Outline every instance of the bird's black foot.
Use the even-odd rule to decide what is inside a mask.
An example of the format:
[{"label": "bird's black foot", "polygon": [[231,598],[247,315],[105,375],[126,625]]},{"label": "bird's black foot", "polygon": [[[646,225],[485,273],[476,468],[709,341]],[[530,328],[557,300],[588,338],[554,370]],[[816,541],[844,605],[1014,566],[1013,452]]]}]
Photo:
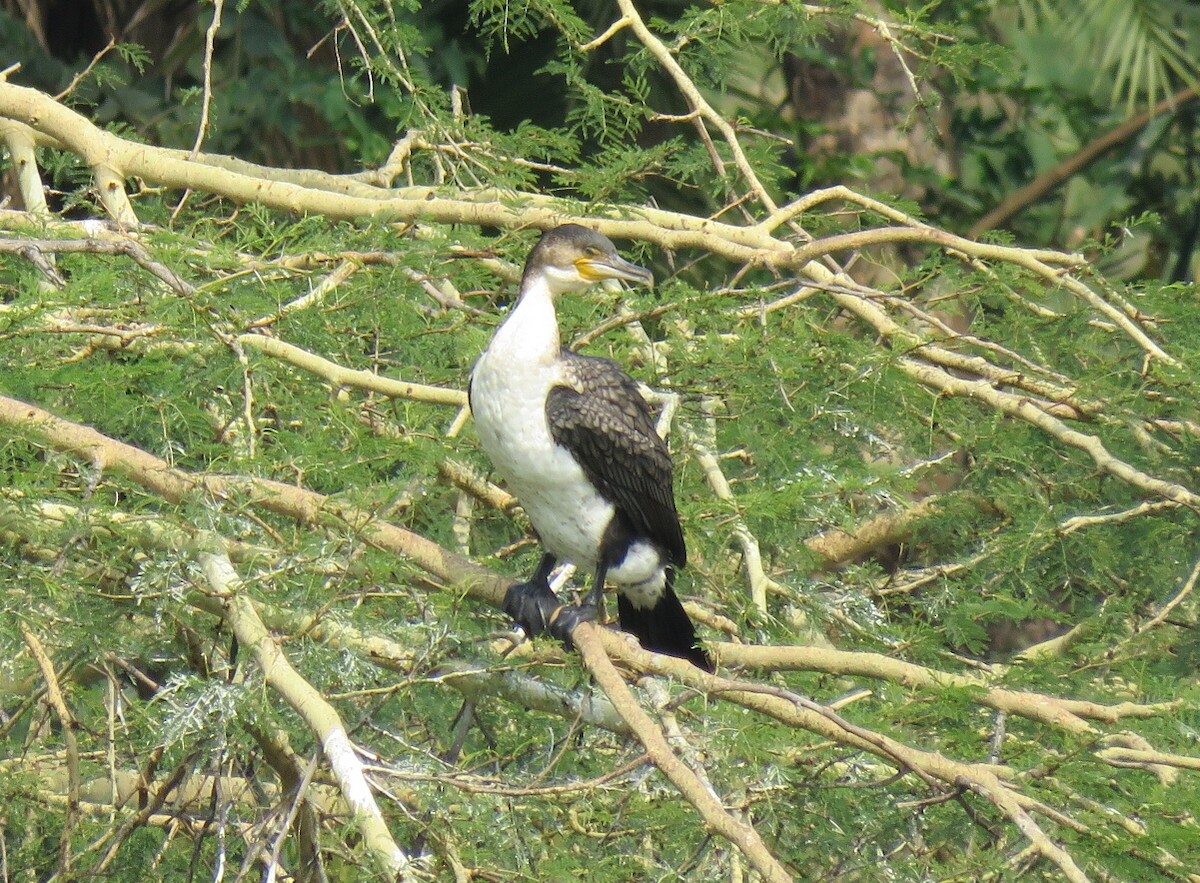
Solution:
[{"label": "bird's black foot", "polygon": [[508,589],[502,607],[531,638],[546,632],[563,642],[569,650],[573,647],[571,635],[577,625],[583,622],[597,621],[598,616],[596,607],[590,604],[576,605],[565,605],[551,589],[546,581],[535,580],[516,584]]},{"label": "bird's black foot", "polygon": [[545,581],[535,579],[528,582],[514,584],[507,591],[502,605],[505,612],[532,638],[547,630],[555,612],[563,604]]},{"label": "bird's black foot", "polygon": [[563,643],[568,650],[573,649],[572,635],[576,627],[583,622],[595,622],[599,619],[597,609],[594,605],[587,603],[575,605],[564,605],[554,611],[548,631]]}]

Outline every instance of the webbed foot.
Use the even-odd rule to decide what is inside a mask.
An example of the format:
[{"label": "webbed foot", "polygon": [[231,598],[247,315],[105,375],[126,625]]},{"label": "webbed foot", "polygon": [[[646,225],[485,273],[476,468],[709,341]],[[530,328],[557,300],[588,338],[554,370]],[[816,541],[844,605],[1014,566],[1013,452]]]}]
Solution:
[{"label": "webbed foot", "polygon": [[546,632],[558,639],[570,650],[573,646],[571,635],[578,623],[596,621],[598,616],[595,606],[590,604],[576,605],[565,605],[550,588],[546,581],[532,580],[528,582],[515,584],[508,589],[502,607],[526,633],[531,638]]},{"label": "webbed foot", "polygon": [[576,627],[583,622],[595,622],[599,619],[597,609],[594,605],[587,603],[576,605],[563,605],[553,612],[548,631],[562,642],[568,650],[573,649],[572,635]]}]

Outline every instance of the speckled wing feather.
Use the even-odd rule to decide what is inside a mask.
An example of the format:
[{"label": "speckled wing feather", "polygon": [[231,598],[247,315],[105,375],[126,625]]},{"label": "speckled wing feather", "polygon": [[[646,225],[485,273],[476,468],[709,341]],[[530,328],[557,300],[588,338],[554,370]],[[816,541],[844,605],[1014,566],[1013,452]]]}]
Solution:
[{"label": "speckled wing feather", "polygon": [[686,550],[673,495],[673,466],[666,443],[656,432],[654,419],[634,380],[611,360],[563,352],[564,364],[571,386],[554,387],[547,398],[546,413],[553,440],[571,452],[591,482],[609,500],[636,535],[646,537],[661,547],[670,563],[681,568],[686,562]]}]

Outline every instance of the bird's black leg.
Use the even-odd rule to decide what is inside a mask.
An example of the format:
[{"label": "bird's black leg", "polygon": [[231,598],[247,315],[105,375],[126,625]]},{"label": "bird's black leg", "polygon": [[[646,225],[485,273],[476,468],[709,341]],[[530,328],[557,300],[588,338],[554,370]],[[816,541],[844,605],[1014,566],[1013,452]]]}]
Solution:
[{"label": "bird's black leg", "polygon": [[595,572],[592,587],[583,604],[594,609],[598,615],[603,611],[604,595],[603,595],[607,576],[608,564],[602,560],[598,565]]},{"label": "bird's black leg", "polygon": [[548,622],[547,629],[552,635],[560,639],[569,650],[573,648],[571,636],[576,626],[583,622],[594,622],[598,620],[607,568],[606,564],[602,563],[597,567],[596,582],[583,602],[577,605],[569,605],[561,606],[553,612]]},{"label": "bird's black leg", "polygon": [[531,638],[546,632],[562,641],[568,648],[572,648],[571,633],[580,622],[597,620],[597,608],[590,595],[588,601],[581,605],[565,605],[549,586],[549,576],[558,561],[548,553],[543,555],[535,572],[528,581],[512,585],[507,592],[502,607]]},{"label": "bird's black leg", "polygon": [[527,581],[512,585],[507,591],[502,605],[504,610],[532,638],[546,630],[553,618],[553,612],[563,604],[549,586],[549,577],[557,562],[554,556],[547,553],[543,555],[533,575]]},{"label": "bird's black leg", "polygon": [[602,561],[596,568],[596,574],[592,584],[592,588],[579,604],[569,607],[564,607],[554,622],[554,636],[562,637],[559,632],[566,633],[563,639],[570,648],[569,638],[576,625],[583,623],[593,623],[600,618],[600,606],[604,601],[604,585],[608,572],[608,565]]}]

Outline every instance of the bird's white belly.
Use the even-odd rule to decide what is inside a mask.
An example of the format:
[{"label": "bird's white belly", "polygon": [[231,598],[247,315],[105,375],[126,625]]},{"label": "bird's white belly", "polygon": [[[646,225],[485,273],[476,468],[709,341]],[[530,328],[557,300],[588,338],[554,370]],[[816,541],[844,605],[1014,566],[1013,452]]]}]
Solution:
[{"label": "bird's white belly", "polygon": [[510,363],[501,371],[491,364],[490,353],[485,353],[475,368],[472,384],[472,407],[479,437],[496,470],[524,508],[547,551],[559,559],[585,569],[594,569],[600,543],[615,508],[593,489],[580,466],[568,452],[554,443],[546,418],[545,401],[550,389],[560,381],[555,365],[526,364],[518,368]]}]

